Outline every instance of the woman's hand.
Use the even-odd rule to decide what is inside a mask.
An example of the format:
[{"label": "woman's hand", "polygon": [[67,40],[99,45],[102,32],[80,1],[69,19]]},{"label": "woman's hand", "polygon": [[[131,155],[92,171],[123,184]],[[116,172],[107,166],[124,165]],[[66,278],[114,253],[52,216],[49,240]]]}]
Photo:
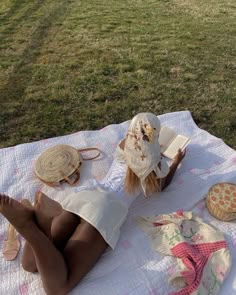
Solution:
[{"label": "woman's hand", "polygon": [[162,186],[162,190],[168,186],[171,182],[174,175],[178,167],[178,166],[185,156],[186,152],[186,149],[183,150],[179,149],[177,154],[174,159],[170,167],[170,170],[168,174],[164,179],[164,184]]},{"label": "woman's hand", "polygon": [[176,164],[180,164],[180,163],[183,159],[184,158],[186,153],[186,149],[183,150],[183,151],[180,149],[179,148],[177,155],[175,156],[174,161]]}]

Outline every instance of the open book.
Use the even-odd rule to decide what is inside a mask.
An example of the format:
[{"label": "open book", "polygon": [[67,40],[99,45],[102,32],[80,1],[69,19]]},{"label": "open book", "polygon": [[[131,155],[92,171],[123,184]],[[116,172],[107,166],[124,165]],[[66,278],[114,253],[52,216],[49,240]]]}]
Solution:
[{"label": "open book", "polygon": [[186,147],[190,140],[191,139],[183,135],[177,134],[176,133],[174,130],[166,126],[162,126],[160,132],[159,137],[159,141],[161,148],[161,153],[165,156],[171,159],[175,159],[174,158],[178,152],[179,149],[183,149]]}]

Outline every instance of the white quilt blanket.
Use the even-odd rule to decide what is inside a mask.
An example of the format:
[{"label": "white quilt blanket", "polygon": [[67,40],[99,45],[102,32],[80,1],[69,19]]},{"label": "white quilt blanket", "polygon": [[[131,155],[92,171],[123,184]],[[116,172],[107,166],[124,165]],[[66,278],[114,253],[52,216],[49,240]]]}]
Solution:
[{"label": "white quilt blanket", "polygon": [[[223,181],[236,182],[236,152],[225,144],[222,140],[197,127],[188,111],[165,114],[159,117],[162,123],[191,138],[191,142],[188,146],[186,156],[181,166],[178,170],[171,185],[163,192],[158,195],[148,199],[141,197],[136,200],[131,207],[127,220],[121,229],[121,237],[115,250],[107,250],[97,264],[83,280],[71,293],[82,295],[164,295],[168,294],[173,290],[168,282],[168,278],[175,270],[175,262],[174,258],[161,255],[153,250],[147,237],[136,225],[135,216],[140,215],[149,215],[173,212],[179,209],[187,210],[191,209],[208,222],[224,232],[232,254],[233,263],[231,272],[225,281],[220,293],[230,295],[236,294],[236,225],[232,222],[220,222],[209,215],[205,207],[203,199],[209,187],[216,182]],[[73,189],[66,184],[59,188],[48,187],[40,182],[34,175],[33,166],[36,159],[44,150],[57,144],[68,144],[78,148],[97,146],[104,152],[99,160],[84,162],[81,171],[81,185],[89,178],[93,177],[99,179],[105,177],[113,158],[113,153],[119,140],[124,136],[128,126],[128,122],[115,125],[111,125],[96,131],[82,131],[69,135],[16,146],[0,150],[0,191],[5,193],[17,199],[26,198],[33,200],[34,194],[37,190],[41,190],[54,199],[60,200]],[[37,295],[44,294],[39,275],[26,273],[20,266],[21,252],[17,259],[11,262],[6,262],[0,253],[0,295]],[[0,215],[0,248],[6,235],[7,222]]]}]

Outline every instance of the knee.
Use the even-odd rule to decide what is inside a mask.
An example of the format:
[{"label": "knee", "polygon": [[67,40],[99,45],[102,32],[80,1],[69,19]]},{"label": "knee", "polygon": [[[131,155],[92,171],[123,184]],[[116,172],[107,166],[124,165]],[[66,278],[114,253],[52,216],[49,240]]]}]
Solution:
[{"label": "knee", "polygon": [[61,295],[67,295],[72,289],[73,288],[61,287],[62,288],[58,287],[53,287],[51,288],[45,288],[46,294],[49,295],[56,295],[54,294]]},{"label": "knee", "polygon": [[28,259],[22,259],[21,263],[24,270],[31,273],[34,273],[38,271],[37,268],[36,263],[35,265],[35,261],[31,261]]},{"label": "knee", "polygon": [[79,217],[69,212],[65,211],[62,214],[57,217],[54,218],[52,222],[51,229],[51,234],[53,242],[56,246],[56,247],[61,248],[63,249],[66,243],[71,236],[78,225],[80,221]]}]

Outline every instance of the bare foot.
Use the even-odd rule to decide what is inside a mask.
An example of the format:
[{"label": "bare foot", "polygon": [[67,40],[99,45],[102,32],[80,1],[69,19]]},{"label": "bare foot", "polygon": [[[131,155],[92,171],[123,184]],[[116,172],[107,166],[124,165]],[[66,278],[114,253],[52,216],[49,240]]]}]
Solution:
[{"label": "bare foot", "polygon": [[37,222],[39,226],[50,239],[51,235],[51,224],[54,217],[59,215],[61,214],[63,210],[60,204],[57,202],[51,199],[41,192],[37,192],[35,195],[35,201],[34,206]]},{"label": "bare foot", "polygon": [[4,215],[4,216],[20,233],[31,224],[31,226],[34,222],[34,210],[31,208],[27,207],[19,202],[3,194],[0,194],[0,213]]}]

